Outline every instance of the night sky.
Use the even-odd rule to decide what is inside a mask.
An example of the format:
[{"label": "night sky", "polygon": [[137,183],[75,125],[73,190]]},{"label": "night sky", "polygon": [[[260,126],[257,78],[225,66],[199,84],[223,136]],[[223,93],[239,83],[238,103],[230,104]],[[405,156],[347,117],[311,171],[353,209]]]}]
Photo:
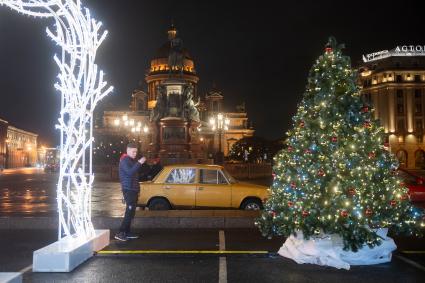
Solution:
[{"label": "night sky", "polygon": [[[419,1],[253,1],[197,1],[83,0],[95,18],[102,21],[110,34],[98,52],[98,63],[105,72],[107,81],[115,87],[114,93],[102,103],[113,104],[118,109],[128,109],[132,90],[139,87],[139,83],[144,81],[145,72],[156,51],[167,39],[166,32],[173,20],[186,47],[194,59],[197,72],[200,78],[199,89],[202,94],[209,90],[214,81],[225,97],[225,105],[229,111],[245,100],[248,113],[258,136],[273,139],[282,137],[291,124],[291,118],[295,112],[297,103],[301,100],[309,70],[314,61],[321,53],[329,35],[334,35],[338,41],[346,44],[346,54],[351,56],[353,64],[359,62],[362,54],[393,48],[397,45],[425,44],[423,36],[423,10],[419,9]],[[45,33],[45,27],[52,22],[48,20],[37,20],[18,15],[6,8],[0,6],[0,117],[19,127],[39,134],[41,143],[53,145],[58,142],[59,132],[53,128],[58,116],[60,95],[52,88],[58,71],[53,60],[53,53],[59,51]]]}]

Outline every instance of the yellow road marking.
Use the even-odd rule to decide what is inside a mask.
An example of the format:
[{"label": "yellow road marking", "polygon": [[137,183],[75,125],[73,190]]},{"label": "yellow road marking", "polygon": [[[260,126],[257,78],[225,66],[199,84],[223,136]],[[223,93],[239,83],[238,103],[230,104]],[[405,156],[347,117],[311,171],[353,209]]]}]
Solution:
[{"label": "yellow road marking", "polygon": [[425,254],[425,251],[401,251],[401,253],[410,254]]},{"label": "yellow road marking", "polygon": [[103,250],[96,253],[101,254],[267,254],[270,252],[266,251],[227,251],[213,250],[209,251],[203,250]]}]

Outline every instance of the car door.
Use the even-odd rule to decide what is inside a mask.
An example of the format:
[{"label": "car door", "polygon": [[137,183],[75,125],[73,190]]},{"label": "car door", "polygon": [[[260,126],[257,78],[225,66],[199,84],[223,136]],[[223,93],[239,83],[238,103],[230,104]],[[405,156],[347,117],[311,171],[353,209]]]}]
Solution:
[{"label": "car door", "polygon": [[164,194],[173,206],[195,207],[195,194],[197,186],[195,182],[196,176],[196,168],[186,168],[176,168],[172,169],[170,173],[166,179],[163,186],[163,192]]},{"label": "car door", "polygon": [[196,207],[231,207],[231,186],[223,175],[221,170],[215,169],[199,169],[199,182],[196,193]]}]

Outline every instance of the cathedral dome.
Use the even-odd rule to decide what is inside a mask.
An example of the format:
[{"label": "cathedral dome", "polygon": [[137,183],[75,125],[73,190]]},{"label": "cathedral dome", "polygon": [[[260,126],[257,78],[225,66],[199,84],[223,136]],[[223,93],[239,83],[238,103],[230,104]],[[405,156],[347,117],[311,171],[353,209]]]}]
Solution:
[{"label": "cathedral dome", "polygon": [[155,55],[151,61],[151,67],[148,74],[169,73],[169,65],[168,67],[170,53],[172,56],[175,51],[182,55],[182,60],[183,72],[187,74],[196,74],[196,72],[193,59],[186,48],[184,48],[183,43],[181,39],[177,37],[177,32],[176,28],[172,25],[168,31],[168,41],[163,44],[157,51]]},{"label": "cathedral dome", "polygon": [[[168,59],[170,53],[171,47],[171,42],[169,41],[167,41],[158,49],[153,59],[157,59],[166,58]],[[186,48],[183,48],[182,51],[185,58],[185,59],[192,60],[193,60],[188,51]]]}]

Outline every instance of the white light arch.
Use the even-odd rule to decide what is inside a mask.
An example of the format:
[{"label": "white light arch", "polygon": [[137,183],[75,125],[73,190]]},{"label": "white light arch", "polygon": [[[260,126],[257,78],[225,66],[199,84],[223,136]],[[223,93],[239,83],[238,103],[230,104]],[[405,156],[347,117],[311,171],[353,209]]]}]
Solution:
[{"label": "white light arch", "polygon": [[51,18],[55,21],[53,33],[48,27],[46,31],[48,36],[62,49],[59,56],[55,55],[54,59],[59,68],[58,82],[54,86],[61,94],[61,109],[57,127],[61,132],[59,180],[57,186],[57,197],[59,221],[58,236],[59,240],[65,236],[82,237],[88,238],[94,236],[94,229],[91,220],[91,193],[94,176],[92,169],[93,112],[98,102],[112,91],[112,87],[106,88],[107,84],[103,79],[103,72],[99,70],[95,62],[97,50],[107,35],[107,31],[103,31],[99,36],[102,24],[91,17],[88,9],[82,7],[80,0],[0,0],[0,4],[26,15],[41,18]]}]

